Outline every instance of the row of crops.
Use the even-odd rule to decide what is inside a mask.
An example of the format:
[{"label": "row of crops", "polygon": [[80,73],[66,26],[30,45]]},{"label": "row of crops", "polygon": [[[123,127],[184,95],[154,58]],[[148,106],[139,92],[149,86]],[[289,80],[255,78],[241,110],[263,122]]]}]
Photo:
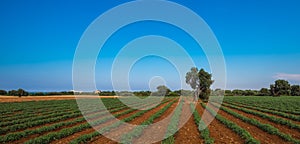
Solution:
[{"label": "row of crops", "polygon": [[[200,134],[197,138],[208,144],[215,143],[222,137],[213,137],[210,133],[214,130],[206,126],[202,116],[202,112],[198,111],[200,109],[206,109],[211,115],[215,116],[215,120],[224,128],[226,128],[237,135],[243,140],[239,143],[265,143],[265,141],[252,132],[250,128],[239,124],[238,121],[257,128],[263,131],[260,135],[268,134],[273,135],[285,142],[294,143],[300,143],[297,133],[300,133],[299,117],[298,110],[300,105],[296,97],[275,98],[269,97],[226,97],[218,114],[217,111],[216,103],[212,102],[207,104],[202,102],[195,103],[185,99],[171,98],[164,98],[159,104],[155,99],[150,99],[145,103],[140,103],[136,101],[128,99],[127,100],[133,108],[123,104],[119,99],[101,99],[106,109],[97,107],[97,99],[87,100],[84,106],[79,108],[75,100],[40,101],[15,103],[1,103],[0,132],[0,143],[26,143],[30,144],[37,143],[54,143],[59,142],[76,144],[81,143],[90,143],[103,138],[102,134],[110,133],[120,127],[127,123],[135,122],[139,117],[144,119],[138,124],[143,125],[129,130],[120,137],[121,143],[133,143],[144,134],[148,127],[165,114],[168,110],[172,110],[170,121],[166,126],[162,143],[167,144],[171,144],[176,142],[179,134],[178,129],[184,105],[188,105],[192,113],[192,118],[195,126]],[[281,128],[282,126],[287,128],[292,132],[288,133]],[[289,103],[289,109],[283,104],[278,103]],[[254,118],[256,117],[266,120],[263,122],[258,119]],[[113,121],[116,117],[120,121]],[[245,114],[253,115],[252,118]],[[84,117],[81,110],[84,110]],[[96,127],[98,131],[92,129]],[[142,109],[148,107],[150,109]]]}]

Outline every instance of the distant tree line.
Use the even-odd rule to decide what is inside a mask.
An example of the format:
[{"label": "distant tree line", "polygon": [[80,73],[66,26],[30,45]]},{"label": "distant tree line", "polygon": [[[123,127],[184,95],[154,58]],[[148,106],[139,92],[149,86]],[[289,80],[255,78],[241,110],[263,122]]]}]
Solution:
[{"label": "distant tree line", "polygon": [[73,91],[69,91],[53,92],[28,92],[23,89],[20,88],[16,90],[10,90],[8,91],[4,90],[0,90],[0,95],[11,96],[20,96],[18,97],[27,96],[44,96],[59,95],[74,95],[74,92]]},{"label": "distant tree line", "polygon": [[[201,95],[200,93],[199,95],[200,98],[205,97],[203,98],[207,99],[209,94],[206,93],[209,92],[211,96],[218,96],[222,95],[227,96],[300,96],[300,86],[298,85],[290,85],[288,81],[284,80],[276,80],[275,83],[270,85],[270,88],[262,88],[259,90],[242,90],[238,89],[230,90],[225,90],[217,89],[213,90],[203,89],[199,91],[203,91],[207,92]],[[183,95],[184,96],[188,96],[195,95],[195,91],[187,90],[173,90],[175,91],[170,90],[167,86],[161,85],[159,86],[158,86],[156,91],[153,92],[149,91],[136,91],[132,92],[126,91],[117,92],[113,91],[101,91],[98,96],[113,96],[117,95],[124,96],[133,96],[131,95],[140,96],[179,96]],[[15,96],[20,96],[18,97],[27,96],[41,96],[64,95],[74,95],[74,91],[51,92],[30,92],[30,93],[20,88],[21,89],[7,91],[5,90],[0,90],[0,95]],[[198,75],[199,74],[204,75],[209,78],[207,78],[210,85],[212,82],[210,79],[211,75],[209,75],[205,72],[201,72],[195,73],[197,77]],[[93,92],[82,92],[79,94],[83,95],[87,95],[96,94]]]},{"label": "distant tree line", "polygon": [[15,90],[11,90],[7,92],[8,91],[2,90],[0,90],[0,95],[16,96],[20,96],[19,97],[23,96],[27,96],[30,94],[28,92],[20,88],[20,89]]},{"label": "distant tree line", "polygon": [[270,88],[262,88],[259,90],[241,90],[237,89],[233,90],[226,90],[216,89],[212,91],[211,95],[215,96],[220,95],[223,93],[226,96],[300,96],[300,86],[298,85],[290,85],[288,81],[284,80],[276,80],[275,83],[270,85]]}]

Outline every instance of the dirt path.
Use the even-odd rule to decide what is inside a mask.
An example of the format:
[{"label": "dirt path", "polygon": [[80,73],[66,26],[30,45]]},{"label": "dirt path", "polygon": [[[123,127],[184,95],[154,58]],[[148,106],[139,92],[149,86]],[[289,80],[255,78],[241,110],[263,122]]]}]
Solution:
[{"label": "dirt path", "polygon": [[252,119],[255,119],[261,122],[262,123],[268,124],[273,126],[278,129],[280,129],[278,130],[284,133],[289,134],[293,137],[297,139],[300,139],[300,132],[298,130],[289,128],[288,126],[274,123],[275,122],[271,122],[258,116],[252,115],[254,114],[249,114],[239,110],[227,107],[225,108],[227,108],[242,115]]},{"label": "dirt path", "polygon": [[[204,140],[201,138],[200,133],[198,130],[198,127],[195,122],[192,114],[190,108],[190,104],[188,103],[184,103],[181,114],[179,123],[182,125],[183,125],[179,131],[175,134],[175,142],[176,144],[189,143],[193,144],[196,143],[204,143]],[[189,116],[191,117],[188,117]]]},{"label": "dirt path", "polygon": [[[269,134],[266,132],[253,125],[247,123],[229,114],[224,111],[221,110],[217,112],[227,119],[235,123],[241,127],[249,132],[254,138],[258,140],[263,144],[277,144],[288,143],[279,137],[278,136]],[[215,109],[215,107],[211,105],[209,105],[210,108]]]},{"label": "dirt path", "polygon": [[[230,129],[228,128],[223,124],[216,119],[214,118],[214,119],[208,126],[211,137],[213,138],[215,143],[234,143],[238,144],[241,143],[245,143],[245,142],[240,136]],[[203,118],[204,118],[203,120],[206,124],[208,121],[208,119],[212,119],[213,117],[210,113],[204,113]],[[204,112],[204,108],[199,104],[198,103],[196,108],[199,113],[200,114],[202,114]]]},{"label": "dirt path", "polygon": [[[141,124],[143,122],[151,116],[160,110],[168,104],[169,102],[166,103],[161,105],[145,113],[141,116],[140,116],[129,122],[130,124],[137,125]],[[135,126],[128,127],[124,127],[124,125],[122,125],[114,129],[112,129],[109,133],[105,134],[110,137],[120,141],[121,136],[126,133],[133,129]],[[97,138],[94,139],[96,140],[91,142],[91,143],[96,144],[103,143],[107,144],[114,143],[118,143],[114,141],[105,137],[105,136],[102,135]]]}]

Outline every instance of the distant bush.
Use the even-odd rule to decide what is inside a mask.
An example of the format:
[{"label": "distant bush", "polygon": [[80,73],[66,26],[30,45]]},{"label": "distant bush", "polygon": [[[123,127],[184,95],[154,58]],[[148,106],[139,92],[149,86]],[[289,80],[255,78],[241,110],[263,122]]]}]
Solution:
[{"label": "distant bush", "polygon": [[30,94],[28,92],[20,88],[21,89],[15,90],[13,90],[9,91],[7,95],[14,96],[19,96],[19,97],[23,96],[27,96]]},{"label": "distant bush", "polygon": [[0,95],[7,95],[7,91],[4,90],[0,90]]}]

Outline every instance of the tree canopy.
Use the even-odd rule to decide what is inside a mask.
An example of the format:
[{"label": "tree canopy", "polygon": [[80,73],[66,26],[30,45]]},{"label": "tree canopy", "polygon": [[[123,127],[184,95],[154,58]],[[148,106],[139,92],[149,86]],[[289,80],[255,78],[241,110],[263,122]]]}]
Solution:
[{"label": "tree canopy", "polygon": [[190,85],[192,89],[196,90],[195,91],[194,98],[195,101],[198,97],[204,100],[208,100],[210,93],[211,92],[210,87],[213,83],[214,82],[212,79],[212,74],[211,74],[207,72],[203,69],[201,68],[198,72],[198,68],[194,67],[192,67],[190,71],[186,73],[186,83]]},{"label": "tree canopy", "polygon": [[271,92],[272,96],[290,95],[291,91],[291,88],[289,82],[285,80],[279,80],[281,79],[277,80],[276,79],[275,84],[271,84],[270,87]]}]

